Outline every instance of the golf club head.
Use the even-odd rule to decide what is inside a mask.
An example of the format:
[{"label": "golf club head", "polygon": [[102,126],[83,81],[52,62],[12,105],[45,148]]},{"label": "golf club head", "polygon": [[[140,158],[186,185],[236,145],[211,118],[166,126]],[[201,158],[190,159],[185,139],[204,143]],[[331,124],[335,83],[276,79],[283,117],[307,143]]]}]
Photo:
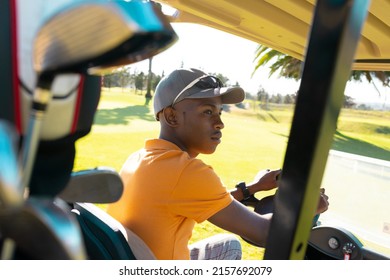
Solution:
[{"label": "golf club head", "polygon": [[34,69],[39,73],[81,73],[98,74],[107,69],[136,62],[154,56],[167,48],[177,40],[177,36],[167,19],[162,13],[160,7],[153,2],[140,0],[126,1],[116,1],[78,4],[61,11],[53,16],[42,26],[37,35],[34,45]]},{"label": "golf club head", "polygon": [[162,13],[160,6],[150,1],[139,0],[125,1],[116,0],[107,2],[99,1],[95,2],[77,3],[66,8],[55,14],[43,24],[36,35],[33,50],[33,66],[38,75],[33,97],[28,128],[22,150],[23,187],[28,194],[41,132],[41,128],[47,107],[52,98],[51,87],[56,75],[69,73],[92,74],[98,74],[106,70],[138,61],[154,56],[167,48],[177,40],[177,36],[167,19]]},{"label": "golf club head", "polygon": [[12,209],[20,207],[24,202],[22,190],[20,186],[20,169],[18,164],[16,147],[17,143],[16,133],[13,128],[10,124],[0,120],[0,211],[8,209]]},{"label": "golf club head", "polygon": [[46,260],[64,260],[68,259],[81,260],[86,258],[86,254],[81,232],[78,224],[69,207],[64,202],[59,200],[54,203],[52,199],[34,198],[29,198],[24,205],[21,210],[11,215],[0,215],[0,226],[2,238],[12,239],[16,246],[16,254],[15,258]]},{"label": "golf club head", "polygon": [[72,173],[71,178],[65,189],[59,194],[59,198],[69,203],[79,202],[98,203],[111,203],[117,201],[121,196],[123,192],[123,183],[118,173],[114,169],[106,167],[100,167],[94,169],[84,170]]}]

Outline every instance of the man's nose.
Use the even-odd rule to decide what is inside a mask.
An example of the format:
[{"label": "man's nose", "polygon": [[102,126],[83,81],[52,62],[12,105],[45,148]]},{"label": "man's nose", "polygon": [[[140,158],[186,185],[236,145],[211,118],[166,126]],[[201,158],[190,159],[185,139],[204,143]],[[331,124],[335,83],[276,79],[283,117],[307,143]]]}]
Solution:
[{"label": "man's nose", "polygon": [[216,128],[220,130],[224,128],[224,123],[223,123],[221,118],[219,115],[216,120],[215,127]]}]

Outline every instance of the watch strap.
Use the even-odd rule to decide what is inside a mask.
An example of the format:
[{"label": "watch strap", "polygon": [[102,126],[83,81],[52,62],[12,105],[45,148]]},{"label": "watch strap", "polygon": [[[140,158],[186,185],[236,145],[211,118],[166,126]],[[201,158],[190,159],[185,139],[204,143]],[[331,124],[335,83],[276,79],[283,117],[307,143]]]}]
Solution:
[{"label": "watch strap", "polygon": [[236,185],[236,188],[241,190],[243,194],[243,200],[245,200],[249,198],[250,198],[250,193],[247,187],[246,186],[245,182],[241,182]]}]

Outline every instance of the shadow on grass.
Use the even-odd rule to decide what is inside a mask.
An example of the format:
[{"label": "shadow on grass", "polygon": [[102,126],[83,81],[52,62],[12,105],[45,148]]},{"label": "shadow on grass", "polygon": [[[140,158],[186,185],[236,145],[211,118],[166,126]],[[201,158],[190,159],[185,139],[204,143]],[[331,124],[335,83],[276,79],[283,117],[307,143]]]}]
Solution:
[{"label": "shadow on grass", "polygon": [[263,110],[261,113],[257,113],[256,115],[257,119],[261,120],[266,121],[268,120],[267,116],[275,122],[278,123],[280,123],[280,121],[271,113],[267,111]]},{"label": "shadow on grass", "polygon": [[266,113],[277,123],[279,123],[279,120],[272,114],[268,112]]},{"label": "shadow on grass", "polygon": [[264,121],[266,121],[266,119],[264,115],[257,113],[256,115],[257,119]]},{"label": "shadow on grass", "polygon": [[383,134],[390,134],[390,127],[384,126],[381,126],[377,127],[375,131],[378,133]]},{"label": "shadow on grass", "polygon": [[336,131],[333,142],[332,149],[344,152],[351,153],[364,156],[371,157],[384,160],[390,160],[390,151],[369,143],[347,136],[343,134],[338,131]]},{"label": "shadow on grass", "polygon": [[289,135],[288,134],[274,133],[276,135],[283,137],[287,139],[289,138]]},{"label": "shadow on grass", "polygon": [[118,108],[104,109],[99,109],[95,116],[94,124],[100,125],[123,124],[129,124],[132,120],[136,119],[140,119],[148,121],[155,121],[154,117],[150,113],[149,107],[140,105],[136,105],[134,106],[122,107]]}]

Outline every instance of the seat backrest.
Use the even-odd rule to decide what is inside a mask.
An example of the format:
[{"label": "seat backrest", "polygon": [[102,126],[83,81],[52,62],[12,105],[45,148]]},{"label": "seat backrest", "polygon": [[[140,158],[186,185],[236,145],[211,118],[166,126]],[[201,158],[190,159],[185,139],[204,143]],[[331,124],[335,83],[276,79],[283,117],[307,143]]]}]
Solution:
[{"label": "seat backrest", "polygon": [[125,228],[123,225],[108,214],[102,209],[95,205],[90,203],[74,203],[74,208],[71,212],[75,213],[80,225],[83,235],[87,252],[88,258],[94,260],[108,259],[123,260],[145,260],[156,259],[152,252],[139,236],[130,230]]},{"label": "seat backrest", "polygon": [[116,202],[121,196],[123,192],[123,183],[117,171],[108,167],[98,167],[90,169],[86,169],[78,171],[73,171],[69,182],[63,190],[58,196],[61,199],[69,203],[80,202],[97,203],[102,204]]},{"label": "seat backrest", "polygon": [[84,240],[88,258],[94,260],[105,260],[109,259],[116,260],[124,259],[129,260],[134,260],[136,259],[132,251],[128,245],[121,228],[114,220],[107,216],[105,212],[94,205],[89,203],[75,203],[72,212],[75,213],[80,225]]}]

